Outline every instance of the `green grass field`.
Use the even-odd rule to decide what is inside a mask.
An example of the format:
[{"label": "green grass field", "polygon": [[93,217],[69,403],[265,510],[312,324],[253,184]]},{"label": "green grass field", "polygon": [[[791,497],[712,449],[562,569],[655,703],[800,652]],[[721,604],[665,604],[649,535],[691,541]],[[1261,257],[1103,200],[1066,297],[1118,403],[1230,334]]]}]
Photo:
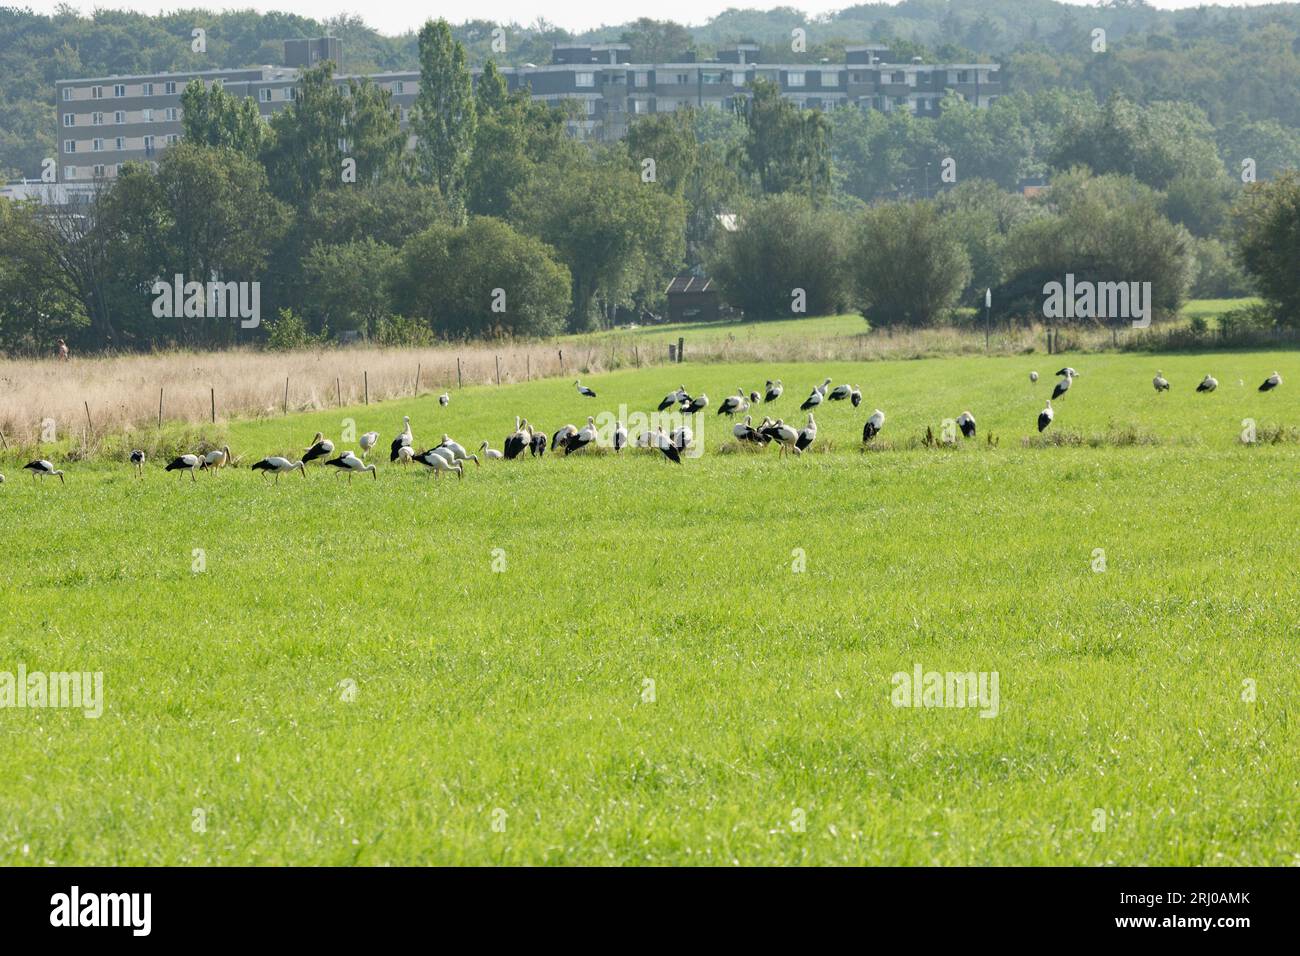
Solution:
[{"label": "green grass field", "polygon": [[[1163,357],[1112,355],[876,362],[868,365],[662,367],[583,378],[601,397],[583,400],[567,380],[461,391],[444,410],[433,398],[229,425],[223,433],[245,466],[262,455],[303,449],[318,428],[338,441],[346,417],[390,440],[408,413],[421,448],[449,432],[465,445],[500,444],[519,414],[550,430],[622,404],[646,412],[679,382],[714,399],[780,376],[788,389],[776,412],[802,424],[796,405],[824,375],[862,386],[864,407],[840,403],[820,413],[819,454],[728,454],[730,424],[709,413],[702,456],[675,467],[648,451],[488,463],[457,481],[387,466],[351,483],[317,468],[273,483],[241,466],[192,482],[151,461],[141,482],[124,463],[70,463],[67,486],[28,479],[11,458],[0,469],[2,671],[103,671],[105,706],[98,720],[65,709],[0,709],[0,864],[1298,864],[1300,856],[1300,748],[1291,718],[1297,699],[1300,371],[1288,352]],[[892,676],[924,671],[998,672],[999,712],[892,706]],[[1062,363],[1082,372],[1048,432],[1076,436],[1079,446],[1024,446]],[[956,449],[918,447],[920,435],[966,408],[979,419],[979,439]],[[861,423],[877,405],[889,415],[877,452],[860,451]],[[1246,446],[1239,439],[1246,417],[1282,441]],[[1287,382],[1269,395],[1255,388],[1275,368]],[[1192,392],[1207,370],[1222,383],[1212,396]],[[1174,390],[1157,397],[1149,382],[1159,366]]]}]

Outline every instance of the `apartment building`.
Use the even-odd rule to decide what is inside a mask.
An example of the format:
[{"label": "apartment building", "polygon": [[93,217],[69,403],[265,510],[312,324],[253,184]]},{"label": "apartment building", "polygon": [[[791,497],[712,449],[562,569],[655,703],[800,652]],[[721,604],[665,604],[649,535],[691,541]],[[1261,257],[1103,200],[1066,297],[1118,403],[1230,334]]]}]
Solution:
[{"label": "apartment building", "polygon": [[[998,64],[953,64],[891,63],[887,46],[867,45],[847,48],[844,63],[766,64],[756,62],[758,46],[736,43],[705,62],[685,53],[675,63],[633,64],[626,43],[556,45],[550,65],[501,68],[511,90],[527,89],[534,98],[556,104],[572,101],[577,113],[569,123],[570,133],[580,138],[619,140],[636,116],[692,108],[739,109],[759,77],[777,84],[783,95],[805,108],[830,110],[850,107],[883,111],[906,110],[920,116],[935,115],[944,92],[951,90],[983,109],[1004,92]],[[340,63],[341,49],[337,37],[285,41],[285,65],[244,69],[58,80],[56,84],[60,182],[74,183],[115,176],[122,162],[153,162],[182,135],[180,96],[191,79],[221,85],[233,95],[255,99],[264,118],[292,102],[298,71],[328,59]],[[419,87],[419,71],[370,74],[367,78],[388,90],[406,125]],[[338,74],[340,84],[354,77]]]}]

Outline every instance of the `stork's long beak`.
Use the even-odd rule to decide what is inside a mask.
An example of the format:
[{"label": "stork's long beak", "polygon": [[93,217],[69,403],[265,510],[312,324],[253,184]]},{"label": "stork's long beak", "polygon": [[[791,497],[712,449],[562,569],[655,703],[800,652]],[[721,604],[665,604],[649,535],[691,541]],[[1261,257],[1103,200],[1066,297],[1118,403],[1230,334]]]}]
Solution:
[{"label": "stork's long beak", "polygon": [[306,475],[305,468],[305,463],[299,463],[299,469],[301,472],[305,480]]},{"label": "stork's long beak", "polygon": [[66,483],[64,476],[61,472],[59,475],[61,483],[65,485]]},{"label": "stork's long beak", "polygon": [[481,463],[477,454],[469,456],[475,461],[476,466],[481,466]]}]

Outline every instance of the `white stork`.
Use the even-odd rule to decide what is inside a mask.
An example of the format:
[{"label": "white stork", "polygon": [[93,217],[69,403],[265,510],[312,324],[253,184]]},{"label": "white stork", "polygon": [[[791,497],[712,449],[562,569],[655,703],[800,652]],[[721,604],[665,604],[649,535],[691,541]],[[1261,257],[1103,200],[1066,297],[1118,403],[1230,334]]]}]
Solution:
[{"label": "white stork", "polygon": [[723,401],[719,406],[717,414],[721,416],[725,414],[732,417],[747,410],[748,408],[743,388],[738,388],[737,394],[726,398]]},{"label": "white stork", "polygon": [[778,443],[781,454],[785,453],[795,446],[799,436],[798,431],[791,426],[786,424],[782,419],[778,419],[763,430],[765,434]]},{"label": "white stork", "polygon": [[362,450],[362,458],[365,459],[379,440],[379,433],[375,431],[370,431],[361,435],[359,439],[359,444]]},{"label": "white stork", "polygon": [[1052,423],[1054,416],[1051,399],[1046,400],[1046,406],[1040,413],[1037,420],[1038,431],[1041,433]]},{"label": "white stork", "polygon": [[543,431],[539,430],[533,434],[529,447],[530,456],[540,457],[544,456],[547,448],[547,439]]},{"label": "white stork", "polygon": [[566,447],[569,440],[578,434],[578,430],[576,426],[572,424],[566,424],[556,431],[553,435],[551,440],[550,451],[555,452],[561,448]]},{"label": "white stork", "polygon": [[795,445],[795,450],[801,453],[813,444],[816,438],[817,430],[817,426],[814,419],[813,413],[809,412],[808,418],[806,426],[799,433]]},{"label": "white stork", "polygon": [[188,470],[191,475],[192,480],[195,480],[195,471],[199,469],[203,464],[204,460],[202,456],[187,453],[179,456],[174,459],[165,467],[165,471],[181,471]]},{"label": "white stork", "polygon": [[664,434],[662,427],[659,427],[653,438],[655,445],[667,459],[674,463],[681,464],[681,458],[678,450],[669,437]]},{"label": "white stork", "polygon": [[300,470],[305,480],[306,474],[304,461],[294,461],[278,456],[271,456],[258,461],[251,466],[251,470],[274,473],[276,477],[275,483],[278,484],[278,480],[281,474],[296,470]]},{"label": "white stork", "polygon": [[756,390],[751,390],[749,397],[749,401],[751,404],[755,404],[760,403],[761,399],[760,393]]},{"label": "white stork", "polygon": [[1214,391],[1218,386],[1218,381],[1211,375],[1207,373],[1203,380],[1196,388],[1196,392],[1201,393],[1206,393]]},{"label": "white stork", "polygon": [[564,444],[564,452],[566,456],[573,452],[580,450],[595,442],[598,436],[598,432],[594,423],[594,417],[589,416],[586,424],[583,428],[568,436]]},{"label": "white stork", "polygon": [[313,444],[304,452],[302,460],[305,464],[325,457],[333,453],[334,447],[332,441],[325,439],[321,433],[317,432],[313,440]]},{"label": "white stork", "polygon": [[1031,383],[1037,383],[1039,376],[1036,371],[1030,371],[1029,375]]},{"label": "white stork", "polygon": [[852,391],[852,386],[848,384],[841,384],[830,391],[826,397],[832,401],[841,401],[849,398]]},{"label": "white stork", "polygon": [[809,411],[814,409],[821,404],[825,396],[825,392],[831,380],[828,377],[821,386],[815,386],[807,399],[800,406],[800,411]]},{"label": "white stork", "polygon": [[679,452],[683,452],[689,447],[693,440],[693,431],[683,423],[671,433],[670,440]]},{"label": "white stork", "polygon": [[501,452],[489,447],[489,442],[486,440],[481,443],[480,450],[484,457],[490,460],[499,460],[503,457]]},{"label": "white stork", "polygon": [[972,414],[968,411],[963,411],[955,421],[964,438],[969,439],[974,438],[976,434],[976,421]]},{"label": "white stork", "polygon": [[64,477],[64,472],[60,470],[55,469],[52,463],[48,460],[40,459],[31,462],[23,466],[24,470],[29,470],[32,474],[34,479],[38,477],[44,478],[56,476],[60,478],[61,483],[66,483]]},{"label": "white stork", "polygon": [[327,461],[326,465],[335,467],[347,472],[350,483],[355,473],[370,472],[377,481],[377,467],[373,464],[367,465],[350,450],[344,452],[341,456]]},{"label": "white stork", "polygon": [[624,424],[618,420],[613,435],[613,442],[615,453],[620,452],[627,445],[628,437],[628,433]]},{"label": "white stork", "polygon": [[438,401],[441,407],[447,407],[450,402],[450,397],[449,393],[445,392],[439,396]]},{"label": "white stork", "polygon": [[1068,368],[1062,371],[1063,376],[1056,385],[1051,396],[1053,400],[1058,399],[1065,394],[1070,389],[1075,373],[1073,369]]},{"label": "white stork", "polygon": [[404,465],[409,465],[414,457],[414,450],[412,446],[401,446],[398,451],[398,461]]},{"label": "white stork", "polygon": [[856,408],[861,404],[862,396],[859,387],[853,384],[850,394],[850,400],[853,407]]},{"label": "white stork", "polygon": [[764,403],[772,402],[780,398],[783,392],[783,386],[782,381],[778,379],[774,383],[770,381],[767,382]]},{"label": "white stork", "polygon": [[413,448],[413,437],[410,425],[410,420],[409,416],[404,416],[403,419],[404,424],[402,432],[393,440],[390,446],[390,462],[397,461],[400,455],[400,449],[404,447]]},{"label": "white stork", "polygon": [[595,391],[580,384],[580,380],[575,380],[575,386],[579,394],[585,397],[593,398],[597,398]]},{"label": "white stork", "polygon": [[709,402],[708,395],[702,392],[699,396],[692,399],[681,410],[684,415],[690,415],[698,413],[708,406]]},{"label": "white stork", "polygon": [[202,469],[220,469],[232,461],[232,457],[228,446],[224,446],[220,449],[215,449],[207,453],[203,457],[203,461],[200,467]]},{"label": "white stork", "polygon": [[[752,417],[747,415],[742,422],[733,426],[733,436],[740,441],[761,445],[766,445],[771,439],[752,426]],[[770,424],[766,418],[763,425]]]},{"label": "white stork", "polygon": [[681,404],[682,402],[689,401],[689,397],[683,384],[677,390],[666,395],[659,405],[657,411],[661,412]]},{"label": "white stork", "polygon": [[516,417],[516,429],[506,440],[504,444],[504,456],[506,460],[513,460],[524,452],[531,445],[533,434],[526,421]]},{"label": "white stork", "polygon": [[864,425],[862,440],[868,442],[878,435],[882,428],[885,421],[885,415],[881,409],[875,409]]},{"label": "white stork", "polygon": [[432,449],[415,456],[414,460],[426,466],[436,476],[445,471],[454,471],[463,480],[463,467],[449,452],[446,456],[439,454],[440,449]]},{"label": "white stork", "polygon": [[142,469],[146,459],[146,455],[144,451],[140,449],[136,449],[131,452],[129,458],[138,476],[142,476]]},{"label": "white stork", "polygon": [[1271,376],[1266,379],[1259,387],[1259,392],[1265,392],[1273,390],[1281,384],[1282,380],[1278,372],[1274,371]]},{"label": "white stork", "polygon": [[1071,378],[1079,377],[1079,373],[1072,367],[1067,366],[1059,370],[1056,374],[1059,376],[1067,376]]},{"label": "white stork", "polygon": [[1152,381],[1153,386],[1157,393],[1166,392],[1170,390],[1170,383],[1164,378],[1161,370],[1157,370],[1156,374]]},{"label": "white stork", "polygon": [[450,436],[444,433],[439,447],[445,448],[450,450],[456,460],[464,461],[473,460],[477,467],[481,465],[477,455],[468,453],[464,447],[450,438]]}]

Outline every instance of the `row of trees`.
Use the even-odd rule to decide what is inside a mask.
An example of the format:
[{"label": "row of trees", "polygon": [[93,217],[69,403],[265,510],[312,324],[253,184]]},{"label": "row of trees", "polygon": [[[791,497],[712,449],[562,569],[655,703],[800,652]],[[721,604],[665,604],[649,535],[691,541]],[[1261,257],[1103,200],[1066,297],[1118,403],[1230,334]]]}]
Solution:
[{"label": "row of trees", "polygon": [[[1162,194],[1132,177],[1115,173],[1096,175],[1082,166],[1057,177],[1046,196],[1036,200],[1003,191],[990,181],[969,181],[933,199],[897,200],[855,211],[813,206],[792,193],[766,197],[749,204],[734,231],[724,232],[713,249],[709,264],[726,298],[756,317],[786,317],[855,308],[876,325],[924,326],[952,319],[959,308],[980,306],[986,289],[992,289],[998,317],[1041,318],[1044,286],[1072,274],[1080,281],[1150,283],[1155,316],[1175,314],[1189,292],[1204,291],[1203,282],[1235,282],[1245,292],[1249,281],[1216,240],[1200,239],[1162,214]],[[1271,183],[1251,185],[1239,198],[1231,217],[1241,265],[1272,305],[1278,322],[1300,326],[1300,284],[1294,264],[1300,248],[1300,176],[1288,172]]]}]

